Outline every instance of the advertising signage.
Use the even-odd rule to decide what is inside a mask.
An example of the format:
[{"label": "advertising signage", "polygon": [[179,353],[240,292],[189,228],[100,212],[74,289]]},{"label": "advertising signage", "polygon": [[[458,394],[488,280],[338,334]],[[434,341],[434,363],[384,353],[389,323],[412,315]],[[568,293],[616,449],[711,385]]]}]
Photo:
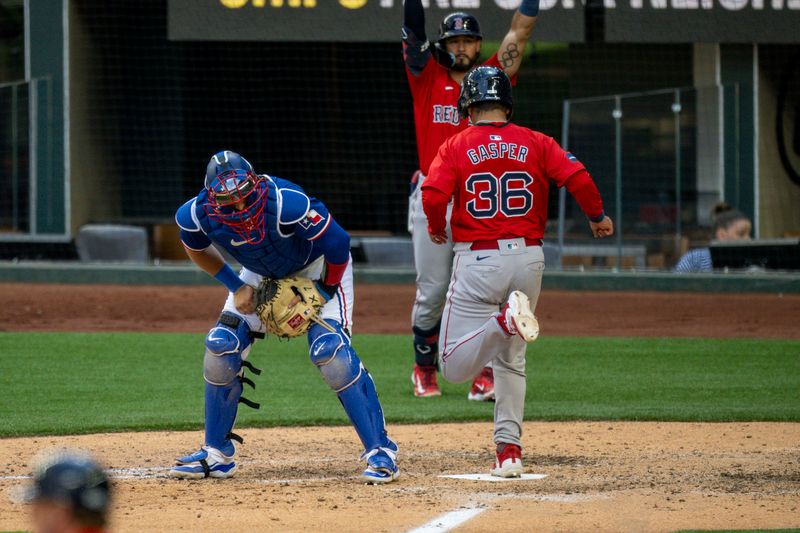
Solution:
[{"label": "advertising signage", "polygon": [[605,0],[605,40],[609,42],[649,42],[654,43],[685,42],[780,43],[800,43],[800,0]]},{"label": "advertising signage", "polygon": [[[322,41],[345,42],[399,42],[403,13],[403,0],[168,0],[168,35],[171,40],[212,41]],[[439,23],[445,15],[454,11],[466,11],[478,17],[485,39],[499,41],[508,30],[512,16],[522,0],[422,0],[426,10],[426,27],[429,39],[435,37]],[[569,42],[582,42],[584,38],[584,8],[581,0],[540,0],[541,15],[534,31],[534,39],[538,41]]]}]

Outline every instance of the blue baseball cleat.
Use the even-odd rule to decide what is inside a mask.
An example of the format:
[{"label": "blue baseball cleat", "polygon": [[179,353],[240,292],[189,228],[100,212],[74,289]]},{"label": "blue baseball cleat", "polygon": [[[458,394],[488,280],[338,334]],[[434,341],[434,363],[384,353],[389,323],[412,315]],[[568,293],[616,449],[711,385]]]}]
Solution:
[{"label": "blue baseball cleat", "polygon": [[168,472],[171,477],[186,479],[201,479],[210,477],[215,478],[228,478],[233,477],[237,469],[233,455],[229,456],[224,455],[220,450],[209,446],[204,446],[199,450],[189,455],[176,459],[176,465]]},{"label": "blue baseball cleat", "polygon": [[368,465],[362,474],[361,479],[367,484],[383,484],[391,482],[399,478],[400,472],[396,464],[398,449],[398,445],[389,439],[389,444],[385,447],[379,447],[364,453],[361,458],[366,460]]}]

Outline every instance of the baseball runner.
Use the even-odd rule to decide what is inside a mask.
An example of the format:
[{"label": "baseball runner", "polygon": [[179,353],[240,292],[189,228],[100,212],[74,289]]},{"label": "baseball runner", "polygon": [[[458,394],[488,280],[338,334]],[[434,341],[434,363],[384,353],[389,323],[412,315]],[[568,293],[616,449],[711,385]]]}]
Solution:
[{"label": "baseball runner", "polygon": [[[442,246],[434,246],[427,237],[427,223],[421,202],[420,188],[440,145],[448,138],[467,127],[467,121],[460,118],[457,108],[457,100],[462,79],[478,62],[482,37],[478,21],[474,16],[461,12],[449,14],[441,23],[438,39],[432,43],[427,42],[424,11],[421,0],[406,0],[404,8],[403,45],[407,76],[413,100],[419,168],[412,178],[409,202],[409,230],[412,236],[416,274],[416,295],[412,313],[413,346],[415,361],[412,377],[415,395],[420,397],[437,396],[441,394],[437,381],[438,339],[443,306],[453,257],[452,241]],[[525,47],[534,27],[539,8],[539,0],[523,0],[512,19],[510,28],[497,51],[485,64],[502,68],[514,80],[521,63]],[[494,399],[494,385],[491,367],[487,367],[475,380],[468,395],[469,400],[486,401]]]},{"label": "baseball runner", "polygon": [[[240,402],[258,409],[257,404],[242,397],[243,384],[254,385],[245,375],[245,368],[260,374],[246,359],[255,340],[264,337],[265,327],[253,296],[263,278],[276,279],[298,276],[314,280],[316,299],[321,298],[319,316],[322,322],[310,324],[307,335],[311,362],[318,367],[324,380],[336,393],[364,447],[361,458],[368,464],[361,477],[366,483],[388,483],[398,478],[399,470],[396,464],[397,445],[387,436],[382,410],[372,378],[359,359],[350,343],[353,303],[353,286],[349,236],[337,223],[322,202],[307,195],[299,186],[284,179],[256,173],[245,158],[231,151],[220,151],[208,163],[203,191],[179,208],[176,215],[182,242],[190,259],[200,268],[223,284],[230,291],[219,319],[206,336],[203,370],[205,381],[205,442],[198,451],[178,459],[170,474],[179,478],[232,477],[237,469],[234,441],[243,442],[232,430]],[[217,248],[224,250],[243,266],[238,276],[224,260]]]},{"label": "baseball runner", "polygon": [[539,296],[544,260],[541,241],[547,219],[548,185],[566,186],[590,220],[589,225],[595,238],[613,235],[613,222],[604,213],[599,192],[584,166],[571,154],[563,151],[552,137],[509,123],[513,106],[511,81],[501,69],[483,65],[469,73],[463,81],[459,102],[460,116],[470,118],[471,127],[445,141],[431,165],[429,175],[422,187],[423,206],[428,219],[430,240],[437,245],[446,245],[449,241],[446,216],[449,202],[453,199],[451,226],[455,252],[451,277],[442,319],[440,369],[445,380],[460,383],[474,378],[489,361],[493,363],[495,384],[494,435],[496,462],[491,474],[502,477],[516,477],[522,474],[521,447],[522,422],[526,387],[525,362],[526,343],[534,341],[539,333],[539,325],[533,313]]}]

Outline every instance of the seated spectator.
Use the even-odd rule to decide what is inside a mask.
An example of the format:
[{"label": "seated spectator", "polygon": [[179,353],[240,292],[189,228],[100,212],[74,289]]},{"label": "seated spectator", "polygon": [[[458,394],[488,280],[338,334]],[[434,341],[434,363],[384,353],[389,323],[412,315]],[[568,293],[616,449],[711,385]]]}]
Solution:
[{"label": "seated spectator", "polygon": [[[713,229],[713,239],[720,241],[749,240],[752,228],[752,223],[746,215],[725,203],[720,203],[715,206],[712,213]],[[691,249],[680,259],[675,267],[674,272],[683,273],[712,272],[713,266],[709,247]]]}]

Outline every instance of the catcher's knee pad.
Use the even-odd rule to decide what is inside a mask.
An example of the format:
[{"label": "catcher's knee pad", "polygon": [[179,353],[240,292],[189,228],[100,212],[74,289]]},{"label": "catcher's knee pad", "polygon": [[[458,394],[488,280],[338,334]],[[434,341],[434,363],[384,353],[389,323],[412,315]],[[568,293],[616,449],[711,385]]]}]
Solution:
[{"label": "catcher's knee pad", "polygon": [[436,364],[437,360],[439,334],[440,326],[438,323],[435,327],[428,330],[424,330],[416,326],[412,328],[414,336],[414,347],[416,363],[422,366],[430,366]]},{"label": "catcher's knee pad", "polygon": [[211,385],[227,385],[234,381],[240,373],[243,359],[245,359],[250,348],[251,343],[250,330],[245,320],[231,313],[224,312],[215,326],[208,333],[205,340],[206,350],[204,360],[204,378]]},{"label": "catcher's knee pad", "polygon": [[331,333],[320,326],[314,325],[309,335],[311,341],[309,351],[310,359],[319,369],[325,381],[332,389],[338,393],[350,386],[358,379],[362,371],[361,363],[345,334],[337,326],[337,333]]}]

